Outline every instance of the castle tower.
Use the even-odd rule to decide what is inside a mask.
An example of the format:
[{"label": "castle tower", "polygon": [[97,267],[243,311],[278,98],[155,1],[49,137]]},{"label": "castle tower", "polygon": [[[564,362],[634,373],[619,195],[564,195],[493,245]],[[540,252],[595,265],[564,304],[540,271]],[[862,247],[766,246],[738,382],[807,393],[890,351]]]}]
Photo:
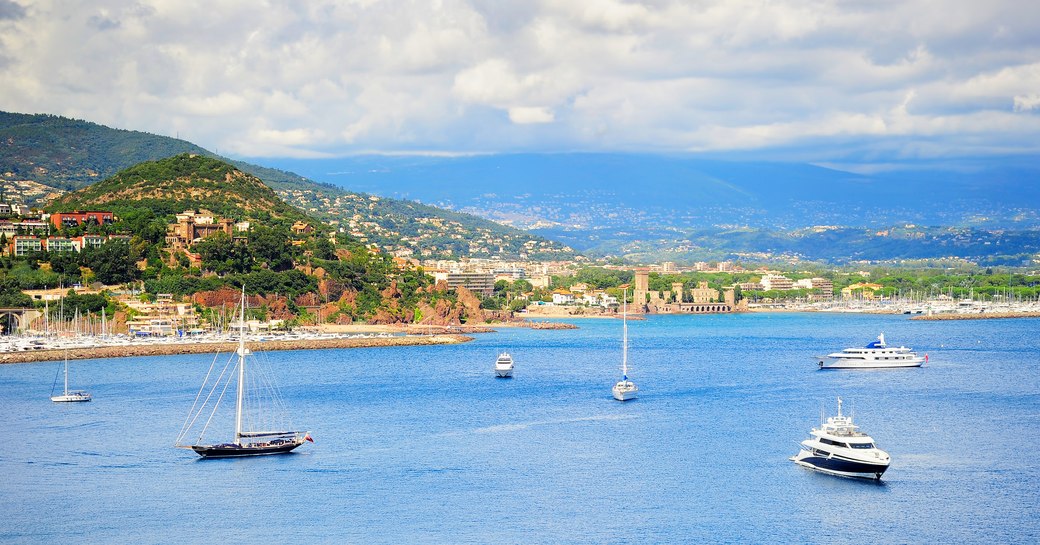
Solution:
[{"label": "castle tower", "polygon": [[675,302],[679,303],[683,302],[683,282],[673,282],[671,286],[672,286],[672,290],[671,290],[675,297]]},{"label": "castle tower", "polygon": [[646,297],[648,293],[648,283],[649,268],[636,268],[634,272],[634,286],[633,297],[634,307],[637,309],[642,309],[646,302]]}]

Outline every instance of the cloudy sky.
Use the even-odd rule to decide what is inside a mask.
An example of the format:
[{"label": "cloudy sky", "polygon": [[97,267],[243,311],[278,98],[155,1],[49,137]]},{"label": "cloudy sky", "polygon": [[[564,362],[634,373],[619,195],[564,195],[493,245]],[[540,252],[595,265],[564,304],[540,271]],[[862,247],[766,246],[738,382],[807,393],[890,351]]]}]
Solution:
[{"label": "cloudy sky", "polygon": [[526,0],[325,1],[201,0],[0,0],[0,110],[65,115],[113,126],[181,137],[223,154],[247,157],[320,157],[368,152],[450,154],[533,151],[695,152],[771,158],[788,156],[823,163],[869,163],[1035,154],[1040,146],[1040,2],[1013,0],[718,1]]}]

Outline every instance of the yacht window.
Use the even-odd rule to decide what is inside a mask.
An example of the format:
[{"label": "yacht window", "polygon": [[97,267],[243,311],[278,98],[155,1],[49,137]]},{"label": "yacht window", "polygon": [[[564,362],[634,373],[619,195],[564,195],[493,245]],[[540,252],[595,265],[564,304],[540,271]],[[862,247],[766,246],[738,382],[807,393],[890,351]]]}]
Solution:
[{"label": "yacht window", "polygon": [[848,446],[847,444],[840,442],[835,441],[825,438],[821,438],[820,441],[825,444],[832,445],[840,447],[844,447],[847,448]]},{"label": "yacht window", "polygon": [[851,443],[853,444],[850,444],[851,447],[857,449],[870,449],[875,447],[872,443],[863,443],[859,444],[855,443]]}]

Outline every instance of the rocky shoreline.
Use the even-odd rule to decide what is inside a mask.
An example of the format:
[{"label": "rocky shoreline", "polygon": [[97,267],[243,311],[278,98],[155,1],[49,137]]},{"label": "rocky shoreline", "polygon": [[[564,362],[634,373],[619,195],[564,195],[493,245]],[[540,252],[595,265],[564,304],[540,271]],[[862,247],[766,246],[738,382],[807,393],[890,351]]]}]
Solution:
[{"label": "rocky shoreline", "polygon": [[[63,350],[38,350],[0,354],[0,364],[56,361],[64,359],[66,355],[70,359],[86,359],[155,356],[225,352],[232,352],[238,347],[236,342],[221,342],[219,343],[155,343],[119,346],[109,346]],[[339,338],[325,339],[273,340],[250,345],[257,351],[383,347],[396,346],[415,346],[457,344],[470,341],[473,337],[457,334],[439,334],[430,336],[411,336]]]},{"label": "rocky shoreline", "polygon": [[913,316],[910,320],[935,321],[966,320],[995,319],[1018,318],[1027,318],[1040,317],[1040,312],[994,312],[992,313],[948,313],[928,315],[921,315]]}]

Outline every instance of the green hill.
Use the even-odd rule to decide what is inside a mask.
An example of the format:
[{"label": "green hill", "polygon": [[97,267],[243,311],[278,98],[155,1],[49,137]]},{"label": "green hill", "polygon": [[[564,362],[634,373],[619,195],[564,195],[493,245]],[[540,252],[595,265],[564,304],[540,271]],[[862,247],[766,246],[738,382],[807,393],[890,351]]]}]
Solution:
[{"label": "green hill", "polygon": [[[293,173],[224,158],[186,141],[142,132],[115,129],[90,122],[43,114],[32,115],[0,112],[0,187],[7,198],[16,197],[27,204],[44,203],[56,197],[50,188],[72,191],[109,178],[140,163],[154,161],[182,154],[192,154],[217,159],[261,180],[284,200],[316,217],[339,227],[365,242],[376,244],[388,252],[419,257],[494,257],[565,258],[574,254],[570,248],[542,237],[471,215],[451,212],[410,201],[375,197],[316,182]],[[61,201],[61,207],[87,205],[83,195],[104,196],[100,190]],[[177,201],[177,206],[192,200],[184,197]],[[220,207],[215,205],[209,208],[217,213]]]},{"label": "green hill", "polygon": [[190,209],[207,209],[221,216],[236,219],[303,221],[316,223],[303,213],[281,200],[276,193],[259,179],[219,160],[192,154],[181,154],[156,161],[147,161],[123,170],[104,180],[63,196],[46,206],[50,212],[95,209],[107,209],[119,214],[129,209],[149,208],[159,216],[175,214]]}]

